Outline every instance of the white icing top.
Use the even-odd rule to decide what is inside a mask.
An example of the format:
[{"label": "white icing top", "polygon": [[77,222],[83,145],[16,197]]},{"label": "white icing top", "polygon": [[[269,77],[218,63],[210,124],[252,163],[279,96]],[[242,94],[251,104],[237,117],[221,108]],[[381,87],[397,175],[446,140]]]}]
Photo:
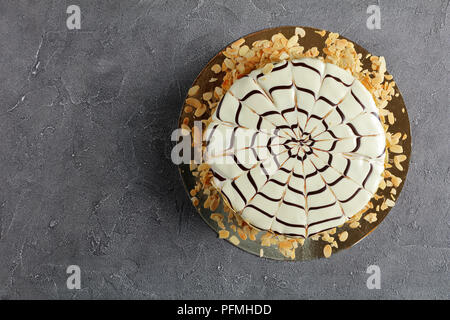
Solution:
[{"label": "white icing top", "polygon": [[207,143],[206,158],[214,175],[213,182],[233,209],[241,214],[242,218],[258,229],[268,230],[291,237],[306,237],[340,225],[362,209],[377,191],[384,168],[385,146],[385,134],[379,118],[379,112],[369,91],[348,72],[332,64],[324,63],[318,59],[306,58],[297,60],[281,62],[275,65],[271,73],[264,75],[261,70],[256,70],[235,82],[219,103],[206,132]]}]

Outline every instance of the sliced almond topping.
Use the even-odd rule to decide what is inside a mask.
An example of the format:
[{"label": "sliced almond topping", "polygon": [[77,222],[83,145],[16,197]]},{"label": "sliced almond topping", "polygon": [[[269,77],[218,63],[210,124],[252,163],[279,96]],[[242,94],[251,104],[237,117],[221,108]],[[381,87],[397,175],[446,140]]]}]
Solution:
[{"label": "sliced almond topping", "polygon": [[289,48],[293,47],[294,46],[299,43],[298,42],[299,38],[298,35],[295,35],[291,37],[288,41],[286,47]]},{"label": "sliced almond topping", "polygon": [[235,64],[231,59],[227,58],[224,61],[225,66],[229,69],[232,70],[235,68]]},{"label": "sliced almond topping", "polygon": [[191,200],[194,206],[198,206],[199,202],[198,198],[196,197],[192,197]]},{"label": "sliced almond topping", "polygon": [[243,38],[240,39],[236,41],[232,44],[231,45],[232,48],[238,48],[243,44],[245,43],[245,39]]},{"label": "sliced almond topping", "polygon": [[247,238],[247,236],[241,228],[236,229],[238,230],[238,234],[241,239],[245,241]]},{"label": "sliced almond topping", "polygon": [[218,64],[214,64],[211,68],[212,71],[217,74],[218,72],[219,74],[222,70],[221,66]]},{"label": "sliced almond topping", "polygon": [[301,38],[305,37],[306,33],[304,29],[299,27],[296,27],[295,30],[295,34],[300,36]]},{"label": "sliced almond topping", "polygon": [[234,235],[230,237],[229,240],[232,244],[237,245],[235,246],[239,245],[240,241],[235,235]]},{"label": "sliced almond topping", "polygon": [[377,221],[377,214],[375,213],[370,213],[368,214],[363,218],[370,223],[372,223],[376,221]]},{"label": "sliced almond topping", "polygon": [[225,239],[229,237],[229,231],[225,230],[219,230],[219,238],[224,239]]},{"label": "sliced almond topping", "polygon": [[207,109],[205,104],[203,104],[198,108],[197,108],[194,114],[196,117],[200,117],[206,112],[206,108]]},{"label": "sliced almond topping", "polygon": [[392,207],[395,205],[395,202],[390,199],[386,199],[386,202],[385,202],[387,206]]},{"label": "sliced almond topping", "polygon": [[344,231],[338,235],[338,237],[341,242],[345,242],[346,241],[348,237],[348,232],[346,231]]},{"label": "sliced almond topping", "polygon": [[316,31],[314,32],[318,34],[322,37],[324,37],[326,33],[326,31],[324,30],[320,30],[322,31]]},{"label": "sliced almond topping", "polygon": [[203,96],[203,100],[208,101],[212,99],[213,95],[213,93],[211,92],[204,92],[202,98]]},{"label": "sliced almond topping", "polygon": [[358,228],[360,225],[361,224],[357,221],[353,221],[355,222],[350,223],[349,227],[353,229]]},{"label": "sliced almond topping", "polygon": [[191,96],[193,96],[198,93],[198,92],[200,88],[200,86],[198,85],[196,85],[192,87],[188,90],[188,95]]},{"label": "sliced almond topping", "polygon": [[325,245],[323,249],[323,253],[325,257],[326,258],[330,257],[332,252],[332,247],[328,244],[326,245]]},{"label": "sliced almond topping", "polygon": [[274,66],[272,63],[267,63],[269,64],[266,64],[262,70],[263,74],[269,74],[272,70]]},{"label": "sliced almond topping", "polygon": [[239,50],[239,54],[240,56],[244,56],[248,53],[249,49],[250,48],[246,45],[242,46]]},{"label": "sliced almond topping", "polygon": [[186,104],[190,105],[197,109],[197,108],[201,107],[202,104],[201,103],[198,99],[190,97],[186,99]]}]

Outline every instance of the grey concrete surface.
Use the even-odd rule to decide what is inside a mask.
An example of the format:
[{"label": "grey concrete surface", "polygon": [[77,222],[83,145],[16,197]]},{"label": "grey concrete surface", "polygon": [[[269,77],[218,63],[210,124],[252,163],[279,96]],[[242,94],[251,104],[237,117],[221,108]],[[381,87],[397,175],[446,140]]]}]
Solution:
[{"label": "grey concrete surface", "polygon": [[[0,0],[0,299],[30,298],[119,298],[158,299],[162,298],[351,299],[450,298],[449,249],[450,244],[449,191],[449,49],[448,1],[298,1],[205,1],[10,1]],[[250,32],[277,25],[306,25],[338,32],[362,45],[375,54],[384,56],[403,94],[410,115],[413,135],[413,155],[408,179],[397,205],[377,230],[355,247],[327,259],[301,263],[286,263],[260,259],[218,239],[196,213],[183,189],[176,167],[170,161],[170,132],[175,128],[181,103],[190,84],[208,60],[226,44]],[[81,7],[81,30],[66,30],[66,7],[75,3]],[[79,265],[82,272],[82,290],[67,290],[67,265]],[[370,3],[381,7],[381,30],[366,29],[366,9]],[[381,268],[381,290],[368,290],[366,268],[373,263]]]}]

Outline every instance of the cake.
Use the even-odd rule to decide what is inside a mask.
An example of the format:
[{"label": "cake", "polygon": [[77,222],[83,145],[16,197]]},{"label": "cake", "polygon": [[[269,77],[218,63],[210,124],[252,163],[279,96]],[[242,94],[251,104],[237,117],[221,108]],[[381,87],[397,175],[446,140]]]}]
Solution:
[{"label": "cake", "polygon": [[377,191],[384,167],[386,137],[376,105],[370,92],[350,72],[315,58],[305,58],[277,63],[271,68],[257,69],[236,81],[221,99],[206,130],[206,160],[213,175],[213,184],[219,190],[227,204],[250,225],[256,228],[295,238],[305,238],[341,225],[364,208]]}]

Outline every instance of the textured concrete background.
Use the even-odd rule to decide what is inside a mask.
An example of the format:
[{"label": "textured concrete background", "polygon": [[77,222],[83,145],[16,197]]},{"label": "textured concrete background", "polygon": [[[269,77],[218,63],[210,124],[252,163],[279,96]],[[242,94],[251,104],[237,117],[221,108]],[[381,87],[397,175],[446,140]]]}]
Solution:
[{"label": "textured concrete background", "polygon": [[[278,299],[331,298],[450,298],[449,253],[449,101],[448,97],[449,51],[448,1],[338,1],[262,1],[10,1],[0,0],[0,297],[5,299],[24,298],[274,298]],[[355,247],[325,260],[297,263],[262,260],[218,239],[196,213],[183,189],[176,167],[170,161],[170,132],[176,125],[178,113],[187,89],[207,61],[226,44],[250,32],[277,25],[306,25],[338,32],[362,45],[375,54],[384,56],[404,96],[411,120],[414,146],[410,171],[404,190],[395,208],[376,231]],[[82,289],[71,291],[66,288],[66,267],[72,264],[80,265],[82,272]],[[373,31],[366,29],[366,9],[370,3],[381,6],[382,29]],[[75,3],[81,7],[81,31],[68,31],[66,27],[66,7]],[[381,290],[368,290],[366,269],[371,263],[381,267]]]}]

